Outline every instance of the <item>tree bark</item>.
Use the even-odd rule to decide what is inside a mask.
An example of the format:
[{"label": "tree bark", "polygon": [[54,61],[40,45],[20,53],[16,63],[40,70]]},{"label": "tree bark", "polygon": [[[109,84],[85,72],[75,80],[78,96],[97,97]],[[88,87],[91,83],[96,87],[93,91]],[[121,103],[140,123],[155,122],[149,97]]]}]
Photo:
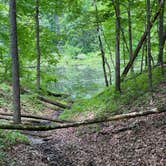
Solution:
[{"label": "tree bark", "polygon": [[94,2],[96,14],[97,29],[99,43],[99,47],[101,52],[102,60],[102,64],[104,75],[105,83],[107,87],[109,86],[109,82],[108,81],[106,67],[105,58],[105,54],[102,41],[101,36],[101,31],[99,23],[98,8],[97,7],[96,0],[94,0]]},{"label": "tree bark", "polygon": [[144,42],[142,50],[141,65],[140,72],[141,74],[143,71],[144,60],[145,54],[145,47],[146,43]]},{"label": "tree bark", "polygon": [[[71,106],[65,104],[59,103],[61,102],[51,100],[44,97],[38,94],[37,97],[39,100],[44,102],[47,103],[57,106],[64,109],[68,108],[68,110]],[[32,94],[32,92],[26,89],[21,88],[22,93],[26,93],[24,92]]]},{"label": "tree bark", "polygon": [[166,24],[164,28],[165,30],[163,36],[163,49],[165,44],[166,38]]},{"label": "tree bark", "polygon": [[16,12],[16,0],[10,0],[9,3],[10,22],[10,42],[11,44],[10,53],[12,57],[12,77],[13,95],[13,108],[14,112],[13,117],[14,123],[21,123],[21,115],[20,98],[20,87],[19,70],[19,61],[18,52],[17,35],[17,29]]},{"label": "tree bark", "polygon": [[164,44],[164,12],[165,4],[165,0],[158,0],[159,5],[161,2],[161,9],[162,7],[159,17],[159,24],[158,28],[159,28],[158,34],[159,38],[159,49],[158,60],[158,64],[160,64],[162,69],[162,73],[164,72],[163,67],[163,58]]},{"label": "tree bark", "polygon": [[114,69],[115,69],[115,66],[112,53],[111,50],[111,48],[109,42],[108,42],[105,34],[103,28],[101,28],[102,33],[104,38],[105,44],[106,44],[108,49],[110,53],[110,59]]},{"label": "tree bark", "polygon": [[[136,48],[131,58],[125,68],[122,74],[122,77],[125,77],[128,73],[134,62],[136,58],[137,57],[140,50],[147,36],[147,29],[142,36],[139,42],[138,43]],[[159,9],[155,14],[155,15],[151,21],[150,26],[151,29],[153,27],[153,25],[157,19],[161,11],[161,8],[159,8]]]},{"label": "tree bark", "polygon": [[165,112],[166,110],[165,108],[161,108],[163,109],[157,109],[151,110],[144,112],[136,112],[125,114],[117,115],[109,118],[105,118],[95,119],[83,121],[67,124],[54,125],[50,125],[46,126],[47,125],[39,126],[25,125],[17,124],[19,125],[9,124],[0,124],[0,129],[18,130],[22,130],[37,131],[44,131],[60,129],[72,127],[86,126],[87,125],[95,124],[104,122],[115,121],[126,119],[129,119],[144,116]]},{"label": "tree bark", "polygon": [[69,109],[71,107],[69,106],[56,101],[53,101],[42,96],[38,95],[37,97],[38,99],[47,103],[52,104],[59,107],[66,109]]},{"label": "tree bark", "polygon": [[116,60],[116,65],[115,69],[116,67],[115,74],[115,81],[116,91],[120,91],[119,92],[121,91],[120,84],[120,7],[119,0],[117,0],[115,1],[115,5],[116,21],[116,46],[115,44],[116,51],[115,62]]},{"label": "tree bark", "polygon": [[[58,123],[70,123],[73,121],[62,120],[58,119],[54,119],[46,117],[32,115],[22,114],[21,117],[25,118],[36,119],[41,120],[45,120]],[[1,113],[0,111],[0,115],[5,116],[9,116],[9,117],[14,115],[10,113]],[[8,120],[7,117],[3,117],[7,119],[5,120]]]},{"label": "tree bark", "polygon": [[[131,14],[131,0],[128,0],[128,27],[129,41],[129,54],[130,60],[133,54],[133,49],[132,34],[132,29]],[[132,73],[134,70],[133,65],[131,68]]]},{"label": "tree bark", "polygon": [[36,0],[36,17],[35,15],[36,23],[36,44],[37,58],[37,69],[36,67],[37,77],[36,75],[37,79],[37,84],[36,82],[37,86],[36,84],[37,88],[37,91],[39,94],[40,90],[40,82],[41,78],[40,73],[40,61],[41,57],[40,46],[40,32],[39,17],[39,0]]},{"label": "tree bark", "polygon": [[146,10],[147,18],[147,44],[148,58],[148,72],[149,86],[149,90],[152,91],[152,74],[151,59],[151,28],[150,23],[151,25],[150,20],[151,15],[150,6],[150,0],[146,0],[146,4],[147,10],[146,8],[147,12]]}]

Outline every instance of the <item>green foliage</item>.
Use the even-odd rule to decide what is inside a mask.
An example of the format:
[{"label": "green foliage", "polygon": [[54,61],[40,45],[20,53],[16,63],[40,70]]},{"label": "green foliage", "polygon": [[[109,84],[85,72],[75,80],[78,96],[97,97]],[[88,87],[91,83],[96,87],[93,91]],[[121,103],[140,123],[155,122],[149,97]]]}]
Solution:
[{"label": "green foliage", "polygon": [[[18,143],[19,142],[29,143],[29,142],[28,138],[24,135],[17,131],[12,131],[0,130],[0,166],[2,163],[2,165],[4,164],[4,160],[6,157],[6,152],[7,148],[8,148]],[[3,122],[1,121],[0,121],[1,124]]]},{"label": "green foliage", "polygon": [[[44,106],[37,98],[36,94],[35,93],[33,94],[26,94],[26,93],[21,95],[21,102],[22,110],[26,112],[35,113],[39,112],[43,110]],[[9,84],[1,83],[0,86],[0,107],[4,109],[5,109],[9,110],[8,109],[12,110],[12,91],[11,86],[7,85]]]},{"label": "green foliage", "polygon": [[[60,118],[64,119],[67,119],[76,117],[80,115],[81,114],[87,114],[87,112],[91,112],[95,114],[95,116],[108,116],[109,114],[116,113],[117,110],[121,108],[121,106],[127,105],[132,103],[133,102],[139,97],[145,94],[149,89],[148,80],[148,76],[146,72],[140,75],[134,77],[136,78],[129,79],[122,82],[122,93],[119,93],[115,92],[115,90],[114,86],[107,88],[101,93],[95,96],[90,99],[86,99],[78,101],[74,104],[71,110],[65,110],[65,112],[61,114]],[[153,71],[153,85],[154,87],[159,83],[162,81],[166,81],[165,77],[161,74],[161,69],[156,67]]]},{"label": "green foliage", "polygon": [[10,131],[0,130],[0,142],[1,146],[3,149],[15,144],[19,142],[27,142],[27,143],[29,142],[28,138],[24,135],[17,131]]},{"label": "green foliage", "polygon": [[22,109],[26,112],[28,112],[32,114],[35,114],[42,111],[44,107],[44,106],[37,98],[36,94],[23,94],[25,95],[21,95],[21,101]]}]

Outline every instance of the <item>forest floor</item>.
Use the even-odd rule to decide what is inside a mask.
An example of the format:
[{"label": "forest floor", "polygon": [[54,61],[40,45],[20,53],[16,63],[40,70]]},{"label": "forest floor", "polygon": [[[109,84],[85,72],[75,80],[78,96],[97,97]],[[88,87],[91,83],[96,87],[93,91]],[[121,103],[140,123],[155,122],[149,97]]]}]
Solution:
[{"label": "forest floor", "polygon": [[[135,118],[128,120],[121,120],[114,122],[110,122],[83,127],[57,130],[45,132],[36,132],[44,137],[41,138],[33,136],[30,144],[19,143],[7,150],[7,156],[6,161],[13,161],[12,164],[18,166],[82,166],[128,166],[155,165],[164,166],[166,162],[166,113],[155,114],[147,116]],[[133,102],[131,105],[125,106],[121,109],[128,109],[130,112],[151,110],[155,108],[159,105],[166,107],[166,82],[164,82],[156,87],[152,97],[148,96],[146,100],[140,100],[136,107]],[[52,116],[52,110],[49,116]]]}]

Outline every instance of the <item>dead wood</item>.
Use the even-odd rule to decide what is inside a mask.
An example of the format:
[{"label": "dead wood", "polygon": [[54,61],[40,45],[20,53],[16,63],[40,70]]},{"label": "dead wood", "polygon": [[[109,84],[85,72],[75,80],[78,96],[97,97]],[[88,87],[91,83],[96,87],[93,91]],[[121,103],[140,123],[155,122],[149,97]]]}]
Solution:
[{"label": "dead wood", "polygon": [[65,104],[59,103],[61,102],[51,100],[39,95],[38,94],[37,98],[42,101],[48,103],[59,107],[65,109],[70,109],[68,108],[72,107]]},{"label": "dead wood", "polygon": [[[49,99],[46,98],[40,95],[37,95],[37,99],[39,99],[39,100],[44,102],[47,103],[57,106],[64,109],[69,109],[71,106],[61,103],[58,101],[53,100]],[[31,91],[24,88],[21,88],[21,92],[24,93],[28,93],[33,94],[33,92],[31,92]]]},{"label": "dead wood", "polygon": [[16,124],[0,124],[0,129],[17,130],[23,130],[38,131],[42,131],[53,130],[67,128],[72,127],[76,127],[88,125],[93,124],[104,122],[115,121],[126,119],[134,118],[143,116],[147,116],[153,114],[157,114],[166,111],[166,107],[162,107],[164,108],[155,109],[144,112],[134,112],[126,114],[117,115],[107,118],[102,118],[82,121],[68,124],[52,125],[34,126],[30,125]]},{"label": "dead wood", "polygon": [[[21,117],[24,118],[29,118],[34,119],[45,120],[58,123],[71,123],[71,121],[56,119],[49,118],[47,117],[37,116],[33,115],[21,114]],[[4,116],[10,116],[10,117],[14,115],[10,113],[1,113],[0,111],[0,115]],[[4,117],[6,118],[8,117]]]}]

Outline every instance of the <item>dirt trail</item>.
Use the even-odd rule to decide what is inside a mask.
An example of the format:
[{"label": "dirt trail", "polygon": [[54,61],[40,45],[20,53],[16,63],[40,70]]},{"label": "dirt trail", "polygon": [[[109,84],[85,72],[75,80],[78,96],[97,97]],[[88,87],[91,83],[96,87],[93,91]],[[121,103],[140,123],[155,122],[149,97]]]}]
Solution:
[{"label": "dirt trail", "polygon": [[[89,126],[76,128],[71,128],[45,132],[40,132],[40,134],[45,135],[49,135],[49,137],[42,138],[42,142],[39,142],[28,145],[23,144],[19,144],[11,148],[8,152],[8,159],[12,159],[14,161],[13,165],[18,166],[88,166],[129,166],[127,165],[134,166],[150,166],[156,165],[161,166],[165,166],[166,160],[166,113],[162,113],[153,115],[114,122],[103,123],[98,125]],[[159,103],[161,105],[165,105],[166,103],[166,83],[164,83],[159,86],[155,93],[153,100],[149,97],[147,101],[143,101],[137,105],[133,102],[128,108],[131,112],[139,110],[148,110],[157,107]],[[161,91],[159,89],[165,89],[165,90]]]}]

